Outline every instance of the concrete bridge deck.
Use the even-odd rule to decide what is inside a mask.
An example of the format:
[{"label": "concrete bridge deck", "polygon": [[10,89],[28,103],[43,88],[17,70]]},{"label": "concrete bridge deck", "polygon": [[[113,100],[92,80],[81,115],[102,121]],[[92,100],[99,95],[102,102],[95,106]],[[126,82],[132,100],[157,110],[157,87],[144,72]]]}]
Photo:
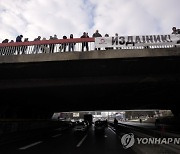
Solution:
[{"label": "concrete bridge deck", "polygon": [[1,110],[2,116],[9,117],[26,117],[36,117],[37,115],[46,117],[56,111],[89,110],[109,110],[151,108],[169,108],[174,109],[180,98],[179,94],[180,82],[180,48],[161,48],[163,49],[115,50],[99,51],[77,52],[71,52],[47,54],[22,55],[0,56],[0,74]]},{"label": "concrete bridge deck", "polygon": [[172,48],[162,48],[156,49],[158,48],[150,49],[129,49],[109,50],[104,50],[79,52],[80,51],[68,52],[59,52],[51,54],[47,53],[33,54],[27,54],[29,55],[24,54],[22,55],[0,56],[0,64],[5,63],[21,63],[40,62],[44,62],[51,61],[49,62],[56,61],[61,61],[80,60],[86,60],[97,59],[97,60],[101,59],[105,59],[134,58],[156,57],[173,56],[179,56],[180,54],[180,49],[179,47],[176,47]]}]

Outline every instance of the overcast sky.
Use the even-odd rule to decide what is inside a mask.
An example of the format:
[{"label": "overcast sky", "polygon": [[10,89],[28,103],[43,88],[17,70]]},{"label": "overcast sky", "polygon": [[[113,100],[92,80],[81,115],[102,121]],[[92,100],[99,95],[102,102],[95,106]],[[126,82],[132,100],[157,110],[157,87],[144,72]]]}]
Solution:
[{"label": "overcast sky", "polygon": [[180,28],[180,8],[180,0],[0,0],[0,42],[6,38],[10,40],[15,40],[16,36],[22,34],[24,38],[28,37],[30,41],[39,35],[48,39],[52,35],[56,34],[60,39],[64,34],[69,38],[69,34],[73,33],[75,38],[79,38],[85,30],[91,37],[93,33],[97,28],[103,36],[107,33],[112,37],[116,32],[120,35],[140,35],[163,34],[170,34],[173,26]]}]

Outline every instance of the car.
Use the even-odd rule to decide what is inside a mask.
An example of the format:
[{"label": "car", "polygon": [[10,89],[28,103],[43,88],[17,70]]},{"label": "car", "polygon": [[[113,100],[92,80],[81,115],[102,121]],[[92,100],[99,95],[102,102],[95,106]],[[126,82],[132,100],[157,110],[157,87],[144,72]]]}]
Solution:
[{"label": "car", "polygon": [[78,122],[74,127],[73,129],[75,133],[78,132],[86,132],[88,127],[86,123],[83,121],[82,122]]},{"label": "car", "polygon": [[99,121],[95,121],[94,127],[95,133],[105,133],[106,125],[106,121],[98,120]]}]

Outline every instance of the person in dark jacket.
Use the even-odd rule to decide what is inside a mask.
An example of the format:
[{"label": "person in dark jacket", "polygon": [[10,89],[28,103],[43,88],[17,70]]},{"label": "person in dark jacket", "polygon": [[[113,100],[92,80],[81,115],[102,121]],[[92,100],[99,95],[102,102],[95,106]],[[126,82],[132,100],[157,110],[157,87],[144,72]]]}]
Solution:
[{"label": "person in dark jacket", "polygon": [[[8,47],[0,47],[0,55],[6,55],[7,49],[8,51]],[[1,42],[3,43],[8,43],[9,41],[9,39],[6,39]]]},{"label": "person in dark jacket", "polygon": [[[28,47],[26,44],[26,46],[22,46],[22,49],[21,47],[22,54],[26,54],[25,53]],[[28,38],[26,38],[25,37],[24,42],[29,42]]]},{"label": "person in dark jacket", "polygon": [[8,43],[9,41],[9,39],[6,39],[1,42],[3,43]]},{"label": "person in dark jacket", "polygon": [[[33,52],[35,54],[39,53],[40,47],[42,46],[38,45],[34,45]],[[41,36],[38,36],[38,37],[33,40],[35,41],[41,41]]]},{"label": "person in dark jacket", "polygon": [[[23,35],[20,35],[16,37],[16,42],[22,42]],[[17,54],[20,54],[21,48],[21,46],[17,46],[16,48],[17,50]]]},{"label": "person in dark jacket", "polygon": [[102,36],[97,29],[96,31],[93,35],[92,37],[102,37]]},{"label": "person in dark jacket", "polygon": [[[89,50],[88,42],[82,42],[82,51],[84,51],[84,47],[86,47],[86,51],[90,51]],[[89,38],[88,33],[84,32],[82,36],[80,37],[83,38]]]},{"label": "person in dark jacket", "polygon": [[[54,51],[56,44],[49,44],[50,52],[50,53],[54,53]],[[52,36],[51,35],[49,40],[57,40],[58,38],[56,34],[54,34],[54,37]]]},{"label": "person in dark jacket", "polygon": [[16,42],[22,42],[23,35],[20,35],[16,37]]},{"label": "person in dark jacket", "polygon": [[[67,43],[63,43],[61,44],[63,52],[66,52],[66,49]],[[67,39],[67,35],[66,37],[64,34],[63,39]]]},{"label": "person in dark jacket", "polygon": [[[98,37],[102,37],[102,35],[100,34],[98,30],[96,30],[96,31],[93,35],[92,37],[95,37],[93,38]],[[95,48],[95,50],[100,50],[100,48]]]},{"label": "person in dark jacket", "polygon": [[[69,49],[67,50],[71,51],[74,51],[74,48],[76,43],[72,42],[73,43],[69,43]],[[70,34],[70,39],[73,39],[73,34]]]},{"label": "person in dark jacket", "polygon": [[176,27],[172,27],[172,34],[177,34],[177,32]]},{"label": "person in dark jacket", "polygon": [[[106,51],[107,50],[113,49],[113,47],[105,47]],[[105,37],[109,37],[109,34],[105,34]]]}]

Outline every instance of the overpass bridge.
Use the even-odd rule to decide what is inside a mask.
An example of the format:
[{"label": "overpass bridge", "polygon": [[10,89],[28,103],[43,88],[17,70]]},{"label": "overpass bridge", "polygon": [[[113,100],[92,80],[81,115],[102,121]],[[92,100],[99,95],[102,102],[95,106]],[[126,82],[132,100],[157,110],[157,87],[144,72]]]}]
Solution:
[{"label": "overpass bridge", "polygon": [[[180,48],[176,45],[172,45],[168,47],[164,47],[146,48],[148,47],[138,48],[113,49],[105,50],[94,50],[94,38],[81,39],[51,40],[33,42],[10,43],[0,44],[0,94],[1,98],[0,109],[0,118],[46,118],[51,117],[54,112],[67,111],[113,110],[138,109],[171,109],[178,116],[178,104],[180,100],[179,90],[180,86]],[[77,50],[70,52],[60,50],[60,46],[64,43],[71,43],[76,42]],[[88,42],[90,51],[81,52],[81,46],[82,42]],[[49,49],[51,44],[55,45],[52,53]],[[39,50],[34,51],[35,48]]]}]

